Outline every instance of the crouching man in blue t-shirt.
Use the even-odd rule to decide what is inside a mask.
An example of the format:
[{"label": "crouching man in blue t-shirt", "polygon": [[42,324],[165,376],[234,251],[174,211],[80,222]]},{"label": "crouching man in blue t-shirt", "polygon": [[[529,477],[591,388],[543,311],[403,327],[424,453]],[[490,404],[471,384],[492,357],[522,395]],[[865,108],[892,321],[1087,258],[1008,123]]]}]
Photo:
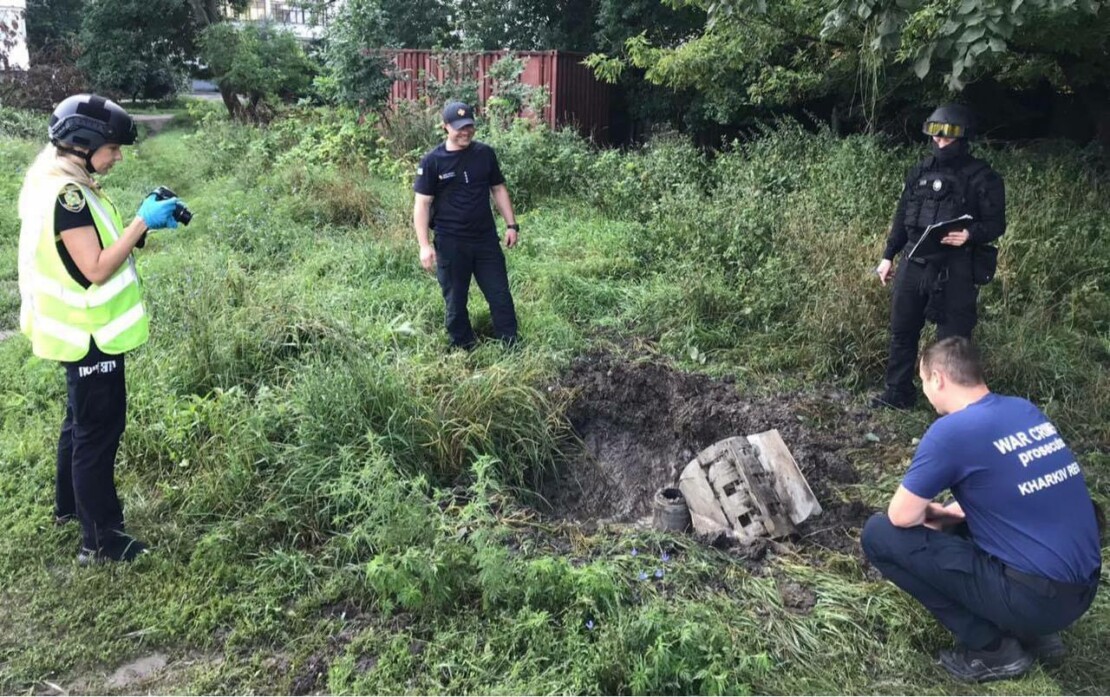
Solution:
[{"label": "crouching man in blue t-shirt", "polygon": [[[1100,526],[1079,464],[1046,416],[1028,400],[991,393],[984,381],[979,355],[965,338],[955,337],[936,342],[923,352],[919,364],[924,393],[941,417],[925,433],[902,483],[889,504],[887,514],[875,514],[863,528],[861,543],[868,560],[887,578],[922,603],[957,638],[957,648],[940,652],[939,663],[954,677],[971,682],[1020,677],[1038,658],[1044,662],[1061,660],[1065,651],[1058,632],[1074,623],[1092,604],[1100,573]],[[944,507],[932,500],[947,489],[956,501]]]}]

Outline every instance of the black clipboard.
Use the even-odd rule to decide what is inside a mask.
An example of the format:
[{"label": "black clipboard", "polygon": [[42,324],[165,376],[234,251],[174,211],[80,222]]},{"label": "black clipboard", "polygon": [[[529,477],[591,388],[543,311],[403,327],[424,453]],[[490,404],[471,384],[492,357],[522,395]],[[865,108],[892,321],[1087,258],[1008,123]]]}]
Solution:
[{"label": "black clipboard", "polygon": [[926,239],[932,234],[938,236],[946,234],[955,230],[963,230],[974,221],[974,217],[968,214],[965,214],[956,218],[935,223],[927,227],[915,245],[910,251],[906,258],[908,260],[912,258],[914,254]]}]

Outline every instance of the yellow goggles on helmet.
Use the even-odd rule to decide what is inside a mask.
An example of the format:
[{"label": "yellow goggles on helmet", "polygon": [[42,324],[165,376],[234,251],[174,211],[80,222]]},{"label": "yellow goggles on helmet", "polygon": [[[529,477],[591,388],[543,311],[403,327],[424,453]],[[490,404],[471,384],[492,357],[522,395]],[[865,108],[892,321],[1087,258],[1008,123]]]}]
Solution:
[{"label": "yellow goggles on helmet", "polygon": [[959,138],[965,136],[965,129],[962,125],[939,122],[927,122],[924,127],[925,133],[930,136],[937,136],[949,138]]}]

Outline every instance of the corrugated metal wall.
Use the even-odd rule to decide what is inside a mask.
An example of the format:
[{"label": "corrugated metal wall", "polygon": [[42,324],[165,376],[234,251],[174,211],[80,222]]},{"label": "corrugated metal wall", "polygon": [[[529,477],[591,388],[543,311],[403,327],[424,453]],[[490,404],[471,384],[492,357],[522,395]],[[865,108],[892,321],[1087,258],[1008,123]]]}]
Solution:
[{"label": "corrugated metal wall", "polygon": [[[610,86],[597,80],[589,69],[580,64],[586,55],[559,51],[529,52],[510,52],[528,61],[520,80],[525,84],[546,88],[550,97],[548,105],[539,117],[551,127],[569,125],[601,142],[609,141]],[[484,102],[490,97],[491,85],[487,75],[490,67],[509,52],[462,52],[440,53],[424,50],[406,50],[387,51],[402,76],[394,82],[391,95],[393,102],[424,99],[429,75],[441,82],[446,74],[472,76],[478,79],[480,99]],[[449,60],[451,65],[440,65]]]}]

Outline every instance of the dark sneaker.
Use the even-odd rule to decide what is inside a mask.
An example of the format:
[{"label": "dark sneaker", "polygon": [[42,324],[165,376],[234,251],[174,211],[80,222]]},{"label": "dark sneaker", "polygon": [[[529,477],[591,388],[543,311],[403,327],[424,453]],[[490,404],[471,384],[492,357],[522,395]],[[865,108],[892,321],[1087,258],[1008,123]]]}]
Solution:
[{"label": "dark sneaker", "polygon": [[888,389],[873,398],[870,403],[870,407],[874,409],[887,408],[899,410],[910,410],[916,405],[916,397],[911,394],[907,394],[898,392],[894,392]]},{"label": "dark sneaker", "polygon": [[1067,655],[1067,650],[1059,633],[1053,633],[1046,635],[1038,636],[1028,640],[1022,639],[1021,643],[1024,649],[1034,656],[1037,661],[1046,666],[1059,666]]},{"label": "dark sneaker", "polygon": [[1010,637],[1003,638],[997,650],[974,650],[962,647],[941,651],[937,660],[944,669],[956,679],[967,682],[983,682],[1016,678],[1026,673],[1034,663],[1034,656],[1025,650],[1017,640]]},{"label": "dark sneaker", "polygon": [[83,546],[77,556],[78,565],[85,566],[109,562],[131,562],[141,555],[148,552],[148,548],[146,544],[126,534],[121,534],[112,538],[104,545],[98,549],[92,549]]}]

